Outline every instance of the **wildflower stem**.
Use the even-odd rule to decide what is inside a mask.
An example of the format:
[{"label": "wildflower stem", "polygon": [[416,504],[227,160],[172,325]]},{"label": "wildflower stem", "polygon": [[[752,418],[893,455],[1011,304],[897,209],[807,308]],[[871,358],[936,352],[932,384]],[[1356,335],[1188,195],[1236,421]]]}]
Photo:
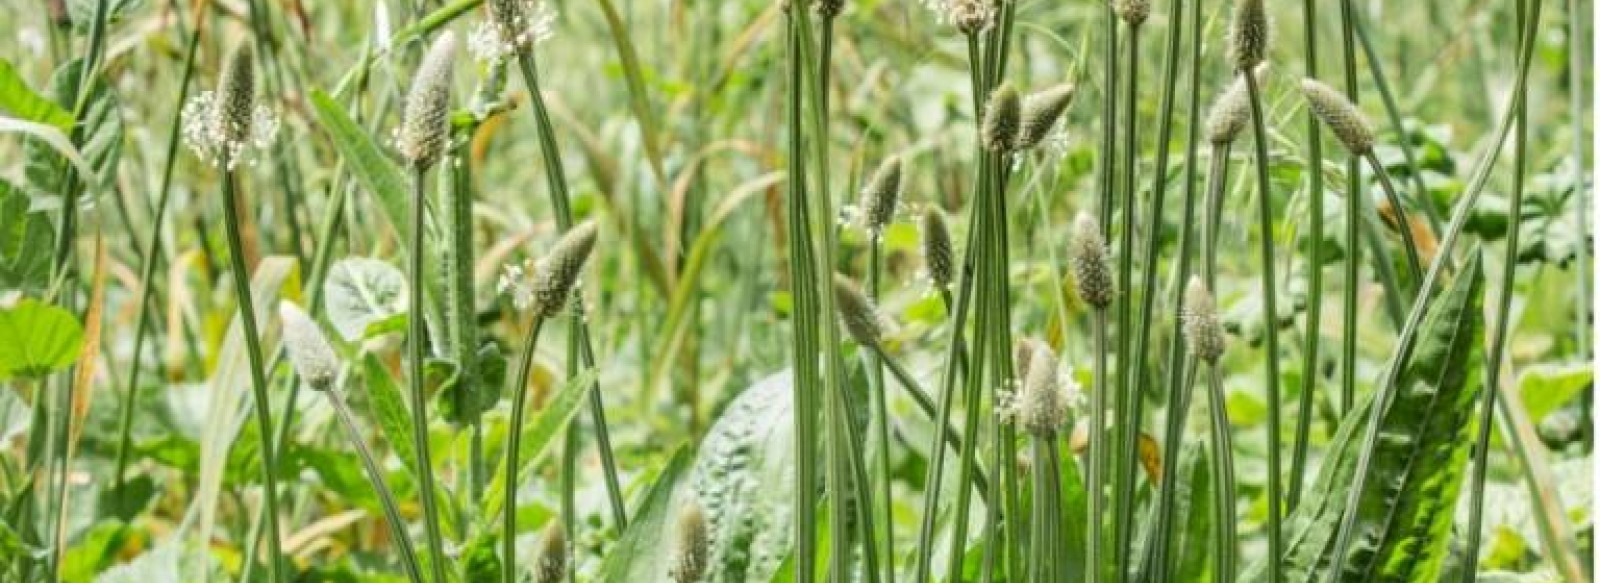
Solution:
[{"label": "wildflower stem", "polygon": [[[1302,353],[1302,385],[1299,396],[1285,512],[1292,512],[1298,505],[1305,478],[1312,411],[1318,382],[1321,376],[1319,346],[1321,334],[1321,313],[1323,289],[1323,262],[1320,253],[1324,242],[1324,211],[1323,156],[1320,131],[1320,123],[1313,112],[1307,111],[1307,137],[1308,211],[1309,215],[1307,273],[1308,300],[1306,306],[1304,341]],[[1318,62],[1316,0],[1304,0],[1303,5],[1306,78],[1316,79]]]},{"label": "wildflower stem", "polygon": [[1134,313],[1135,291],[1132,285],[1135,234],[1137,227],[1137,200],[1134,178],[1137,159],[1137,105],[1140,26],[1129,26],[1127,41],[1127,90],[1124,95],[1122,179],[1120,204],[1122,215],[1116,256],[1118,267],[1117,334],[1117,376],[1114,408],[1119,419],[1116,461],[1113,477],[1113,505],[1116,546],[1112,549],[1120,581],[1132,579],[1133,514],[1137,489],[1135,466],[1137,442],[1142,418],[1143,390],[1135,385],[1135,330]]},{"label": "wildflower stem", "polygon": [[[270,437],[274,435],[260,340],[253,303],[250,276],[246,262],[240,233],[239,204],[236,189],[236,173],[230,169],[231,160],[225,155],[220,166],[223,170],[222,189],[226,231],[239,320],[246,346],[251,378],[255,415],[260,436],[260,453],[263,485],[264,529],[258,537],[266,539],[269,580],[278,583],[284,581],[278,521],[276,477],[276,449]],[[260,544],[258,538],[251,545]]]},{"label": "wildflower stem", "polygon": [[[1527,160],[1527,121],[1526,86],[1518,88],[1517,98],[1519,104],[1514,113],[1516,127],[1514,139],[1511,186],[1508,204],[1509,210],[1500,288],[1494,312],[1494,328],[1487,356],[1484,391],[1474,448],[1468,507],[1467,539],[1463,557],[1463,583],[1475,583],[1483,525],[1483,504],[1490,438],[1494,425],[1494,409],[1500,388],[1500,374],[1510,333],[1511,304],[1515,289],[1517,258],[1520,248],[1520,235]],[[1527,17],[1525,0],[1518,0],[1516,4],[1518,25]]]},{"label": "wildflower stem", "polygon": [[416,166],[413,173],[410,221],[412,237],[409,256],[409,307],[407,340],[413,440],[418,460],[419,496],[422,506],[431,573],[435,581],[444,581],[443,537],[440,531],[428,435],[427,398],[424,386],[424,376],[427,338],[424,311],[424,256],[426,193],[426,168]]},{"label": "wildflower stem", "polygon": [[[1208,366],[1208,408],[1211,415],[1210,428],[1212,448],[1214,452],[1212,469],[1217,484],[1215,506],[1218,531],[1216,562],[1217,583],[1232,583],[1236,576],[1237,539],[1236,530],[1237,513],[1236,506],[1236,493],[1231,434],[1231,426],[1228,416],[1220,366],[1214,363]],[[1191,363],[1191,372],[1188,376],[1192,382],[1195,363]]]},{"label": "wildflower stem", "polygon": [[1369,151],[1363,156],[1383,189],[1386,197],[1395,215],[1396,222],[1395,226],[1402,240],[1413,287],[1417,284],[1422,274],[1422,267],[1408,214],[1387,171],[1373,152]]},{"label": "wildflower stem", "polygon": [[[894,536],[890,449],[887,406],[887,388],[883,378],[884,367],[881,352],[873,351],[867,364],[871,380],[871,393],[875,432],[874,438],[880,499],[879,503],[882,516],[882,548],[881,555],[887,568],[884,574],[884,580],[893,581],[892,559],[895,555],[893,551]],[[878,230],[874,229],[869,240],[869,295],[875,303],[880,296],[881,262],[881,237]],[[879,533],[870,533],[875,537]]]},{"label": "wildflower stem", "polygon": [[[572,227],[574,222],[568,188],[554,131],[540,85],[535,58],[530,49],[524,47],[518,51],[517,57],[523,79],[529,93],[546,172],[552,205],[559,229],[563,233]],[[605,414],[602,392],[594,389],[590,394],[590,409],[612,517],[619,532],[627,527],[626,505],[622,495],[618,471]],[[584,318],[576,317],[571,320],[571,333],[579,343],[578,355],[582,370],[595,367],[594,349],[588,334],[588,325]],[[581,298],[573,297],[574,313],[582,314]],[[576,374],[579,369],[574,367],[568,374]]]},{"label": "wildflower stem", "polygon": [[[1356,158],[1351,157],[1346,164],[1345,218],[1346,226],[1345,240],[1344,287],[1342,310],[1341,405],[1345,414],[1355,410],[1356,350],[1360,322],[1359,313],[1359,296],[1361,284],[1359,267],[1360,263],[1361,242],[1359,233],[1362,218],[1360,165]],[[1359,89],[1357,80],[1353,30],[1354,20],[1352,0],[1340,0],[1343,71],[1346,94],[1354,104],[1358,101]]]},{"label": "wildflower stem", "polygon": [[821,353],[816,337],[818,315],[817,280],[811,240],[805,154],[802,129],[803,87],[802,31],[799,23],[808,17],[791,5],[786,12],[786,52],[787,76],[786,125],[788,129],[788,223],[791,283],[796,309],[793,327],[795,372],[793,383],[796,479],[793,507],[795,514],[795,580],[804,583],[814,583],[816,568],[816,495],[819,485],[817,474],[818,404],[816,398],[820,388],[816,356]]},{"label": "wildflower stem", "polygon": [[1041,582],[1064,581],[1059,575],[1065,550],[1059,532],[1062,526],[1060,506],[1060,482],[1061,464],[1057,438],[1054,432],[1032,434],[1030,441],[1033,465],[1030,473],[1033,482],[1032,493],[1032,530],[1030,538],[1029,569],[1029,581]]},{"label": "wildflower stem", "polygon": [[507,433],[506,462],[510,478],[506,487],[501,541],[504,564],[503,575],[506,583],[517,583],[519,574],[516,568],[516,494],[520,484],[519,461],[521,434],[528,390],[528,383],[537,344],[544,322],[544,317],[535,316],[529,327],[518,362],[515,377],[510,422]]},{"label": "wildflower stem", "polygon": [[382,470],[368,447],[361,437],[361,433],[347,404],[337,390],[330,390],[325,392],[360,459],[380,502],[391,534],[397,542],[401,558],[401,562],[411,583],[422,583],[424,580],[414,546],[393,494],[386,481]]},{"label": "wildflower stem", "polygon": [[186,40],[185,57],[173,121],[169,129],[162,176],[148,243],[143,246],[144,254],[141,270],[138,305],[139,311],[124,398],[119,424],[114,482],[114,491],[123,491],[129,459],[133,419],[138,400],[139,377],[142,367],[142,357],[150,315],[154,311],[153,298],[155,270],[161,259],[161,233],[170,203],[171,183],[177,157],[181,128],[184,122],[183,106],[187,101],[195,66],[197,51],[204,21],[203,15],[209,4],[201,4],[194,15],[196,27]]},{"label": "wildflower stem", "polygon": [[1261,284],[1265,361],[1265,389],[1267,405],[1267,497],[1268,581],[1274,583],[1282,579],[1282,504],[1280,455],[1281,407],[1278,383],[1279,375],[1278,354],[1274,240],[1274,223],[1268,163],[1264,113],[1258,82],[1253,74],[1241,72],[1249,92],[1251,105],[1251,118],[1254,138],[1255,166],[1259,199],[1259,219],[1261,262]]},{"label": "wildflower stem", "polygon": [[1106,428],[1108,413],[1107,391],[1111,390],[1106,375],[1108,366],[1107,325],[1106,309],[1096,308],[1093,312],[1092,328],[1094,357],[1091,393],[1091,411],[1089,448],[1088,509],[1089,522],[1088,557],[1088,582],[1095,583],[1101,581],[1104,573],[1104,535],[1106,450],[1109,436]]}]

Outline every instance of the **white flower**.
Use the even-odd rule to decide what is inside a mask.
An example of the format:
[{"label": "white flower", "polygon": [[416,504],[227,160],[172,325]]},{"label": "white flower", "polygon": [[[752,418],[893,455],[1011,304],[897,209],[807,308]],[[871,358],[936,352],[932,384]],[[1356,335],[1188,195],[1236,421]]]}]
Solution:
[{"label": "white flower", "polygon": [[954,26],[968,35],[985,30],[993,24],[996,13],[996,8],[993,0],[921,0],[924,6],[935,13],[941,23]]},{"label": "white flower", "polygon": [[534,46],[550,38],[554,34],[557,11],[549,3],[542,0],[505,0],[507,7],[496,11],[495,17],[479,24],[468,36],[468,49],[475,59],[488,63],[501,62],[521,49]]},{"label": "white flower", "polygon": [[225,129],[224,109],[215,91],[205,91],[191,98],[185,105],[182,112],[183,122],[182,133],[184,140],[195,153],[207,163],[216,166],[227,160],[227,170],[233,170],[241,161],[252,165],[257,159],[255,154],[271,144],[278,130],[279,122],[273,111],[264,105],[256,104],[252,109],[249,135],[243,140],[228,139]]},{"label": "white flower", "polygon": [[519,263],[513,263],[503,266],[497,284],[498,293],[507,296],[517,310],[525,310],[532,305],[535,298],[535,289],[533,285],[534,275],[537,271],[536,261],[529,259]]}]

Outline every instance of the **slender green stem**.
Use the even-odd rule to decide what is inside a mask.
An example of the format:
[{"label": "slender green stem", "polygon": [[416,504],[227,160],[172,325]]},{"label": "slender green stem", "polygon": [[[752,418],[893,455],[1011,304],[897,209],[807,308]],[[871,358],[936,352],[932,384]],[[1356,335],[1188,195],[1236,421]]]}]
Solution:
[{"label": "slender green stem", "polygon": [[[1519,39],[1518,68],[1512,90],[1512,100],[1507,105],[1507,113],[1500,121],[1489,151],[1474,173],[1460,199],[1440,243],[1437,254],[1428,271],[1402,328],[1394,354],[1374,397],[1370,419],[1382,420],[1392,404],[1395,384],[1400,372],[1408,367],[1420,323],[1427,311],[1429,300],[1441,275],[1449,266],[1451,252],[1486,183],[1516,117],[1514,113],[1524,106],[1525,89],[1532,59],[1542,0],[1532,0]],[[1371,455],[1378,440],[1381,423],[1369,422],[1366,429],[1337,537],[1333,561],[1334,572],[1343,572],[1354,535],[1354,526],[1359,501],[1371,472]]]},{"label": "slender green stem", "polygon": [[401,557],[401,562],[411,583],[422,583],[424,579],[414,546],[391,490],[388,486],[381,468],[361,436],[360,431],[348,406],[337,390],[329,390],[325,392],[359,457],[381,504],[391,534],[397,542]]},{"label": "slender green stem", "polygon": [[1107,321],[1105,309],[1094,309],[1092,328],[1094,357],[1091,393],[1091,412],[1089,448],[1088,507],[1089,527],[1088,550],[1088,582],[1096,583],[1102,579],[1105,565],[1103,525],[1104,526],[1106,450],[1108,443],[1107,421],[1108,411],[1107,392],[1111,390],[1106,374],[1108,366]]},{"label": "slender green stem", "polygon": [[[1355,410],[1356,352],[1360,322],[1359,301],[1361,283],[1359,267],[1361,247],[1360,228],[1362,217],[1362,195],[1359,161],[1352,156],[1346,164],[1345,252],[1342,312],[1341,405],[1345,414]],[[1346,94],[1354,103],[1359,98],[1354,43],[1354,11],[1352,0],[1340,0],[1343,71]]]},{"label": "slender green stem", "polygon": [[1218,539],[1219,551],[1216,558],[1217,583],[1232,583],[1236,576],[1237,541],[1236,528],[1237,515],[1235,479],[1231,438],[1231,426],[1228,416],[1220,366],[1214,363],[1208,366],[1208,408],[1211,414],[1211,446],[1214,451],[1213,470],[1217,484],[1215,505],[1217,514]]},{"label": "slender green stem", "polygon": [[[1319,122],[1313,113],[1307,111],[1307,159],[1309,214],[1307,273],[1308,298],[1306,308],[1304,342],[1302,353],[1302,383],[1299,396],[1288,486],[1286,512],[1292,512],[1298,505],[1305,477],[1309,445],[1309,433],[1317,384],[1321,376],[1319,353],[1323,283],[1323,265],[1321,251],[1324,239],[1324,213],[1323,156]],[[1303,4],[1306,71],[1307,78],[1316,79],[1318,62],[1316,0],[1305,0]]]},{"label": "slender green stem", "polygon": [[[881,354],[873,354],[867,364],[871,380],[871,393],[875,432],[874,438],[880,500],[878,501],[882,515],[882,555],[886,569],[883,576],[885,580],[893,580],[894,535],[889,427],[889,417],[887,411],[887,388],[884,381],[884,366]],[[880,234],[874,229],[869,241],[869,292],[873,301],[877,301],[880,293],[882,251]]]},{"label": "slender green stem", "polygon": [[139,306],[138,321],[134,329],[134,341],[118,432],[118,441],[114,479],[115,490],[121,491],[124,485],[131,446],[133,415],[137,404],[139,375],[142,368],[142,357],[150,315],[154,310],[152,303],[155,271],[161,256],[161,234],[170,201],[171,183],[176,161],[181,127],[183,123],[183,104],[187,101],[195,66],[198,45],[202,30],[204,9],[210,4],[201,4],[196,14],[196,29],[187,37],[182,77],[172,123],[168,133],[165,159],[156,207],[148,242],[143,248],[144,254],[140,277]]},{"label": "slender green stem", "polygon": [[1403,207],[1402,200],[1387,171],[1373,152],[1369,151],[1364,156],[1383,190],[1388,201],[1395,215],[1396,229],[1400,233],[1413,285],[1420,279],[1422,272],[1421,261],[1408,214]]},{"label": "slender green stem", "polygon": [[[936,433],[940,434],[933,448],[942,449],[946,446],[960,451],[963,438],[954,427],[949,425],[947,409],[942,411],[905,367],[890,356],[880,347],[873,347],[878,361],[882,363],[906,390],[918,407],[936,423],[940,423],[941,427]],[[973,485],[980,497],[984,497],[987,504],[988,483],[982,467],[976,469],[973,478]]]},{"label": "slender green stem", "polygon": [[1134,509],[1137,483],[1134,463],[1142,415],[1143,389],[1134,385],[1135,366],[1134,345],[1135,330],[1134,305],[1136,300],[1133,285],[1134,243],[1137,226],[1137,200],[1134,177],[1137,160],[1137,108],[1139,49],[1139,26],[1129,26],[1127,43],[1127,92],[1122,96],[1125,103],[1122,122],[1124,146],[1122,163],[1123,176],[1120,187],[1121,227],[1118,238],[1117,261],[1117,323],[1116,328],[1117,364],[1115,402],[1114,406],[1119,434],[1117,439],[1112,499],[1116,545],[1113,549],[1113,559],[1117,567],[1118,581],[1132,580],[1134,567],[1132,557]]},{"label": "slender green stem", "polygon": [[[1490,439],[1494,426],[1495,403],[1500,389],[1500,372],[1510,334],[1511,303],[1514,294],[1520,239],[1528,138],[1526,96],[1526,87],[1521,87],[1516,98],[1523,105],[1515,110],[1516,127],[1514,140],[1509,212],[1499,293],[1494,312],[1494,327],[1487,356],[1484,392],[1474,449],[1469,496],[1469,517],[1466,534],[1467,539],[1462,558],[1463,582],[1475,583],[1482,535],[1484,491],[1487,472]],[[1518,25],[1526,16],[1525,0],[1518,0],[1516,4]]]},{"label": "slender green stem", "polygon": [[795,580],[804,583],[815,582],[816,499],[819,483],[817,476],[818,405],[816,398],[820,387],[816,356],[820,352],[815,336],[817,320],[815,265],[809,225],[805,153],[802,129],[803,92],[800,21],[807,17],[803,12],[797,15],[792,7],[786,11],[787,78],[786,123],[788,130],[788,242],[792,292],[795,297],[796,317],[793,325],[795,364],[793,389],[796,468],[795,473],[796,486],[793,507],[795,514]]},{"label": "slender green stem", "polygon": [[[982,200],[975,200],[973,210],[976,223],[969,245],[977,247],[974,265],[975,278],[973,288],[976,305],[980,307],[975,314],[974,335],[971,348],[974,359],[967,373],[963,390],[966,408],[961,434],[970,437],[961,447],[957,486],[957,495],[947,573],[954,575],[962,572],[971,499],[970,485],[977,464],[976,445],[981,418],[980,409],[987,359],[983,356],[993,340],[987,330],[995,313],[986,307],[991,305],[992,285],[981,285],[991,276],[992,261],[982,252],[987,248],[984,241],[991,236],[992,225],[981,211]],[[986,184],[991,165],[980,162],[978,184]],[[986,196],[980,185],[978,198]]]},{"label": "slender green stem", "polygon": [[431,573],[435,581],[445,581],[443,539],[440,529],[428,434],[427,398],[423,378],[427,344],[424,310],[424,244],[426,196],[426,169],[417,167],[413,173],[410,219],[412,238],[409,251],[409,282],[408,295],[411,299],[408,320],[408,336],[407,341],[409,373],[408,383],[411,402],[411,416],[414,444],[418,460],[419,496],[422,506]]},{"label": "slender green stem", "polygon": [[505,583],[517,583],[520,573],[516,570],[516,495],[520,484],[519,461],[521,433],[526,405],[529,378],[540,332],[545,319],[536,316],[530,325],[523,346],[516,370],[510,421],[507,433],[506,464],[509,480],[506,487],[501,540],[504,565],[503,574]]},{"label": "slender green stem", "polygon": [[240,232],[239,205],[235,182],[237,178],[234,171],[227,169],[231,160],[224,159],[221,166],[224,170],[222,186],[227,238],[239,318],[246,346],[250,369],[255,415],[261,440],[259,444],[263,484],[264,530],[259,537],[266,539],[269,580],[277,583],[285,582],[278,521],[276,477],[276,449],[270,437],[274,435],[261,346],[251,288]]},{"label": "slender green stem", "polygon": [[1274,222],[1269,174],[1264,114],[1259,87],[1254,75],[1244,72],[1243,76],[1250,95],[1256,174],[1259,197],[1259,214],[1261,277],[1265,363],[1265,389],[1267,406],[1267,497],[1268,582],[1276,582],[1282,579],[1282,483],[1280,452],[1281,408],[1278,383],[1279,373],[1278,354],[1274,240]]},{"label": "slender green stem", "polygon": [[1382,61],[1377,54],[1364,22],[1358,13],[1353,13],[1352,28],[1362,49],[1389,122],[1399,138],[1397,144],[1407,165],[1411,170],[1409,174],[1414,194],[1412,198],[1415,204],[1421,207],[1432,228],[1436,230],[1441,227],[1442,220],[1428,196],[1428,191],[1422,178],[1421,167],[1417,161],[1415,149],[1406,133],[1395,98],[1383,69]]},{"label": "slender green stem", "polygon": [[[568,189],[554,130],[540,85],[536,61],[530,49],[525,48],[518,52],[518,61],[524,82],[529,92],[546,173],[550,196],[559,229],[564,232],[572,227],[574,222]],[[605,414],[602,392],[593,389],[590,393],[590,410],[593,421],[596,443],[600,455],[608,499],[613,520],[619,532],[627,527],[626,504],[623,498],[617,466]],[[583,369],[593,368],[595,364],[594,350],[589,335],[586,317],[571,318],[570,333],[579,343],[578,355]],[[583,314],[581,299],[574,297],[573,313]],[[578,372],[575,367],[570,374]]]},{"label": "slender green stem", "polygon": [[1033,481],[1032,495],[1033,513],[1029,560],[1029,580],[1042,583],[1066,580],[1060,577],[1061,559],[1065,552],[1060,533],[1062,526],[1060,506],[1060,477],[1061,467],[1057,436],[1052,432],[1031,434],[1031,453],[1034,464],[1031,473]]}]

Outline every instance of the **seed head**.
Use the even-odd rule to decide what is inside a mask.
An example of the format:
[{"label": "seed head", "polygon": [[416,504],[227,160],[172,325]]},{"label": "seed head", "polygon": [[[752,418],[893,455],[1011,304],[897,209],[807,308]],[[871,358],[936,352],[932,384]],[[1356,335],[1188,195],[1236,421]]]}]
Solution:
[{"label": "seed head", "polygon": [[1208,363],[1215,363],[1226,349],[1226,337],[1218,318],[1213,298],[1199,277],[1192,275],[1186,287],[1182,315],[1182,332],[1190,354],[1195,357]]},{"label": "seed head", "polygon": [[1206,129],[1208,141],[1215,146],[1231,144],[1249,123],[1251,112],[1248,91],[1244,78],[1238,76],[1234,81],[1212,105],[1207,121]]},{"label": "seed head", "polygon": [[1256,65],[1264,61],[1269,41],[1269,23],[1263,0],[1236,0],[1229,32],[1229,57],[1236,71],[1248,71],[1254,69]]},{"label": "seed head", "polygon": [[280,301],[279,314],[282,325],[282,341],[289,359],[297,374],[312,388],[319,391],[328,390],[333,384],[341,361],[314,320],[297,306],[287,301]]},{"label": "seed head", "polygon": [[902,180],[902,163],[899,156],[891,156],[882,162],[874,174],[861,191],[860,207],[864,226],[875,233],[879,233],[891,222],[899,200]]},{"label": "seed head", "polygon": [[1071,244],[1070,257],[1079,295],[1087,303],[1097,309],[1103,309],[1109,305],[1116,293],[1115,285],[1111,273],[1108,250],[1097,221],[1087,213],[1080,213],[1074,222]]},{"label": "seed head", "polygon": [[542,318],[552,317],[565,306],[596,243],[597,229],[593,221],[587,221],[571,228],[538,263],[535,270],[533,287],[531,291],[531,304],[536,315]]},{"label": "seed head", "polygon": [[1148,17],[1151,10],[1151,6],[1149,0],[1118,0],[1115,5],[1115,9],[1118,15],[1131,27],[1139,27]]},{"label": "seed head", "polygon": [[263,105],[256,103],[252,44],[242,42],[229,54],[217,89],[196,95],[185,104],[182,114],[184,121],[182,131],[185,141],[206,162],[233,170],[240,161],[252,161],[251,152],[269,145],[276,133],[278,123],[272,112]]},{"label": "seed head", "polygon": [[440,157],[448,140],[450,90],[456,41],[453,33],[446,31],[434,41],[416,72],[405,103],[402,124],[396,139],[396,148],[413,168],[429,169]]},{"label": "seed head", "polygon": [[1029,337],[1018,339],[1015,343],[1013,349],[1013,359],[1016,377],[1022,379],[1027,379],[1029,375],[1029,368],[1033,362],[1033,356],[1041,350],[1050,351],[1049,346],[1042,341]]},{"label": "seed head", "polygon": [[1043,141],[1050,133],[1065,110],[1071,103],[1075,94],[1075,86],[1064,83],[1030,95],[1022,103],[1021,128],[1017,149],[1022,150],[1031,149]]},{"label": "seed head", "polygon": [[883,320],[876,306],[857,283],[842,275],[834,274],[834,291],[839,317],[847,332],[862,346],[876,347],[881,341],[884,327]]},{"label": "seed head", "polygon": [[1009,83],[1004,83],[990,95],[982,128],[982,140],[986,148],[993,152],[1001,153],[1013,151],[1017,147],[1021,123],[1021,110],[1020,97],[1016,89]]},{"label": "seed head", "polygon": [[814,7],[819,16],[825,19],[831,19],[837,17],[842,11],[845,4],[845,0],[814,0]]},{"label": "seed head", "polygon": [[933,284],[941,289],[947,289],[954,279],[955,270],[953,244],[944,213],[936,207],[930,205],[922,214],[921,227],[923,258],[927,274]]},{"label": "seed head", "polygon": [[700,580],[705,574],[709,561],[709,535],[707,521],[703,508],[697,500],[691,500],[679,510],[677,519],[675,553],[670,575],[675,583],[692,583]]},{"label": "seed head", "polygon": [[551,520],[545,529],[540,541],[539,551],[533,569],[535,583],[558,583],[564,580],[566,572],[566,534],[560,520]]},{"label": "seed head", "polygon": [[1340,92],[1321,82],[1308,78],[1301,81],[1301,89],[1307,100],[1310,109],[1352,154],[1359,156],[1364,155],[1371,151],[1375,142],[1374,133],[1367,121],[1356,106]]},{"label": "seed head", "polygon": [[1052,436],[1064,425],[1067,414],[1066,400],[1062,392],[1056,369],[1056,355],[1043,342],[1028,342],[1032,353],[1024,380],[1018,408],[1019,421],[1025,429],[1037,436]]},{"label": "seed head", "polygon": [[550,3],[542,0],[489,0],[490,19],[480,24],[468,37],[468,50],[478,60],[489,63],[497,63],[522,50],[531,48],[553,36],[557,13]]}]

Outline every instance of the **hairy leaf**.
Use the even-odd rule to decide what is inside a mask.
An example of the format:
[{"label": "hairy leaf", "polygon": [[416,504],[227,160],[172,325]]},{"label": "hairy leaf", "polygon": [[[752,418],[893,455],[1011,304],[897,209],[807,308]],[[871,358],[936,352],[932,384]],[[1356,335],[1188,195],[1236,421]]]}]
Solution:
[{"label": "hairy leaf", "polygon": [[83,329],[75,316],[65,309],[30,298],[24,298],[11,307],[0,308],[0,352],[0,381],[14,377],[40,378],[71,365],[78,355],[83,336]]}]

